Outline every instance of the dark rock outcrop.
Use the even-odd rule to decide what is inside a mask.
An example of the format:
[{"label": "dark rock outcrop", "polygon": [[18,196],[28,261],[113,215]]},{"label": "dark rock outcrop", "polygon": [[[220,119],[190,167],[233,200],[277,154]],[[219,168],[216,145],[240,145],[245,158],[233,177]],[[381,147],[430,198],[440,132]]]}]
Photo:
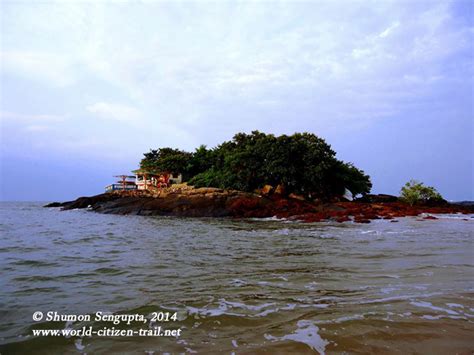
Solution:
[{"label": "dark rock outcrop", "polygon": [[[281,195],[264,196],[256,194],[213,188],[206,188],[194,189],[190,188],[185,190],[162,190],[158,193],[128,192],[107,193],[89,197],[81,197],[74,201],[48,204],[44,207],[61,207],[65,210],[80,208],[88,208],[97,212],[109,214],[127,214],[153,216],[210,217],[235,217],[252,218],[275,217],[310,222],[317,222],[328,220],[343,222],[352,220],[357,223],[368,223],[372,220],[383,219],[395,221],[396,217],[417,216],[423,213],[431,214],[450,213],[474,213],[474,206],[469,206],[446,204],[436,206],[420,205],[411,206],[400,201],[392,202],[366,203],[358,201],[354,202],[316,203],[294,198],[286,198]],[[391,200],[390,195],[376,195],[386,199]],[[434,218],[428,217],[424,220]]]},{"label": "dark rock outcrop", "polygon": [[356,202],[373,203],[379,203],[396,202],[400,199],[396,196],[391,195],[387,194],[367,194],[362,197],[355,200]]},{"label": "dark rock outcrop", "polygon": [[57,202],[53,202],[51,203],[50,203],[42,207],[52,208],[61,207],[63,206],[63,203]]},{"label": "dark rock outcrop", "polygon": [[115,200],[122,198],[122,196],[118,194],[105,193],[89,197],[80,197],[73,201],[62,202],[62,203],[58,202],[54,202],[46,205],[43,207],[62,207],[63,210],[80,209],[84,208],[91,207],[96,204],[105,202]]}]

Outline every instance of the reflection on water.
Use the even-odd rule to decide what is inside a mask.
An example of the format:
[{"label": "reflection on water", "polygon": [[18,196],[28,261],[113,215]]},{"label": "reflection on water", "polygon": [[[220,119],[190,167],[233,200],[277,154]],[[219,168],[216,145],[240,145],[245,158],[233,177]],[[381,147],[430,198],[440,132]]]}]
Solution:
[{"label": "reflection on water", "polygon": [[[469,353],[474,349],[473,254],[473,215],[468,221],[452,216],[433,221],[405,218],[396,223],[377,221],[370,224],[304,224],[273,220],[189,219],[102,215],[84,211],[60,211],[29,203],[1,203],[0,244],[0,353],[149,353],[153,352],[254,353],[394,352]],[[31,315],[38,310],[44,312],[51,310],[66,314],[93,314],[98,311],[149,314],[155,311],[178,311],[179,319],[173,326],[184,329],[180,338],[135,337],[131,338],[35,338],[30,335],[33,328],[64,328],[65,324],[32,324]]]}]

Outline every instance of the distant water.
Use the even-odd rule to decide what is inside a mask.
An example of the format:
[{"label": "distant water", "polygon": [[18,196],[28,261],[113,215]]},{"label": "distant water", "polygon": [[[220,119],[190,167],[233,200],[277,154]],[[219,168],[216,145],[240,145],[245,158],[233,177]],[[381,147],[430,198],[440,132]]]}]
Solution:
[{"label": "distant water", "polygon": [[[474,255],[473,235],[474,216],[447,215],[438,220],[400,219],[398,223],[375,221],[370,224],[332,223],[303,224],[274,220],[192,219],[102,215],[82,210],[64,211],[43,208],[37,203],[2,203],[0,213],[0,353],[38,354],[179,353],[354,353],[472,353],[474,346]],[[50,310],[66,314],[93,314],[98,311],[148,314],[154,311],[177,310],[180,319],[172,325],[183,329],[180,338],[138,337],[94,338],[32,337],[32,329],[78,327],[83,325],[50,322],[34,323],[31,318],[34,311],[46,312]]]}]

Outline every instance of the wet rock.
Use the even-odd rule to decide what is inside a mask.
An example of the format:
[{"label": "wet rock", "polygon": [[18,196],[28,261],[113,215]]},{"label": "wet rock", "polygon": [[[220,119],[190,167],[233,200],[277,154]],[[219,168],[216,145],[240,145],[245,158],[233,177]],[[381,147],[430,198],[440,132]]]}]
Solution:
[{"label": "wet rock", "polygon": [[62,207],[63,205],[63,203],[57,202],[53,202],[51,203],[50,203],[46,205],[42,206],[45,207],[49,208],[56,207]]},{"label": "wet rock", "polygon": [[355,218],[354,221],[356,223],[370,223],[372,222],[368,219],[362,218]]},{"label": "wet rock", "polygon": [[117,200],[122,198],[122,196],[118,194],[109,193],[101,194],[89,197],[81,197],[73,201],[65,202],[62,205],[63,209],[66,210],[77,209],[88,208],[89,206],[93,206],[100,203],[105,203],[105,202]]}]

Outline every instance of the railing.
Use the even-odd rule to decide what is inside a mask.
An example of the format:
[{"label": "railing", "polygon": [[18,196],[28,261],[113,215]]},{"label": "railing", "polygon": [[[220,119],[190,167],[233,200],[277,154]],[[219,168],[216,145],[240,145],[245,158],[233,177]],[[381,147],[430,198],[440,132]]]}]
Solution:
[{"label": "railing", "polygon": [[105,187],[106,192],[110,192],[120,190],[136,190],[138,186],[134,185],[125,185],[125,186],[121,184],[112,184]]}]

